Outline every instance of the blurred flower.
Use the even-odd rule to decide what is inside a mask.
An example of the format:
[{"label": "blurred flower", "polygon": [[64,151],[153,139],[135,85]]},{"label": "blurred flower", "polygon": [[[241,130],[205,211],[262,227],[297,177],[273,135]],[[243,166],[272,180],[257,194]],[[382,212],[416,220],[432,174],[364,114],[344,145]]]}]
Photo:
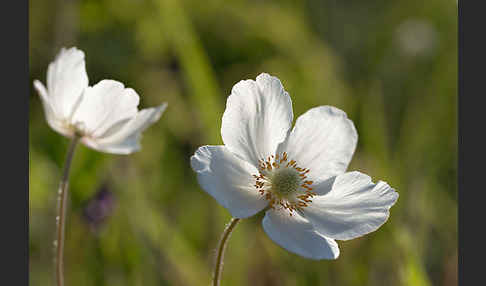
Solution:
[{"label": "blurred flower", "polygon": [[98,191],[92,199],[90,199],[83,211],[83,216],[86,221],[90,226],[91,230],[96,231],[99,227],[112,213],[114,208],[115,202],[115,198],[113,193],[109,190],[107,185],[103,185]]},{"label": "blurred flower", "polygon": [[408,56],[430,56],[434,51],[438,42],[438,37],[436,29],[427,21],[415,19],[409,19],[402,22],[398,27],[396,31],[396,41],[402,53]]},{"label": "blurred flower", "polygon": [[191,158],[191,164],[203,189],[229,210],[234,217],[243,218],[251,216],[267,207],[263,223],[264,230],[277,244],[290,251],[310,259],[336,259],[339,255],[339,249],[335,239],[346,240],[358,237],[376,230],[388,219],[390,207],[396,202],[398,195],[386,182],[373,183],[370,177],[359,172],[344,173],[356,148],[357,134],[354,125],[344,112],[332,106],[322,106],[311,109],[298,118],[292,131],[293,112],[291,100],[278,78],[261,73],[255,80],[242,80],[234,86],[228,99],[222,122],[221,134],[225,145],[200,147]]},{"label": "blurred flower", "polygon": [[141,132],[158,120],[168,104],[165,103],[157,107],[138,110],[139,96],[133,89],[124,87],[122,83],[112,80],[103,80],[92,87],[88,85],[88,79],[85,68],[84,53],[74,47],[69,49],[62,48],[54,62],[50,63],[47,72],[47,89],[38,79],[33,82],[40,96],[47,121],[50,127],[65,136],[72,137],[76,134],[81,137],[80,141],[89,147],[102,152],[121,154],[128,154],[140,149],[140,142]]}]

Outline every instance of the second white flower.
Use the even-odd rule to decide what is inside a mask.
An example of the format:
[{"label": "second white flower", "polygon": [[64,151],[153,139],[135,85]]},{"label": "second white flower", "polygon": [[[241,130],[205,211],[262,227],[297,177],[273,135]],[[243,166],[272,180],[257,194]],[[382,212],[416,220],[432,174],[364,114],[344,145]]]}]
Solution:
[{"label": "second white flower", "polygon": [[79,136],[82,143],[91,148],[103,152],[119,154],[129,154],[140,149],[140,140],[142,131],[159,119],[167,106],[166,102],[156,107],[138,110],[139,96],[133,89],[127,88],[120,82],[113,80],[103,80],[91,87],[88,83],[88,78],[85,67],[84,53],[75,47],[68,49],[62,49],[53,62],[49,65],[47,73],[47,89],[38,79],[33,82],[40,96],[47,121],[50,127],[61,134],[68,137]]}]

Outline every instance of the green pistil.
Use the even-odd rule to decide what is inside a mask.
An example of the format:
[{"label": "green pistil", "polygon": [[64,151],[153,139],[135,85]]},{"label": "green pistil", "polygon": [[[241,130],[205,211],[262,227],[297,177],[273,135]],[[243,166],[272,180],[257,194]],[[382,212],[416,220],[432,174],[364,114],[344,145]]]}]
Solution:
[{"label": "green pistil", "polygon": [[299,177],[299,173],[293,168],[284,168],[282,169],[276,169],[271,176],[272,190],[278,195],[285,197],[297,191],[299,188],[301,182],[301,178]]}]

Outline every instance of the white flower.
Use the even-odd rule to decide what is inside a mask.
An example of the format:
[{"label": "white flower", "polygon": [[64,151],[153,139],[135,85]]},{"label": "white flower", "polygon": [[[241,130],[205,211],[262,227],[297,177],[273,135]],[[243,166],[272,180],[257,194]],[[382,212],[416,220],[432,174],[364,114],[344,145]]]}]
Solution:
[{"label": "white flower", "polygon": [[322,106],[310,109],[296,120],[295,127],[291,130],[293,115],[291,100],[278,78],[262,73],[255,80],[242,80],[234,86],[228,99],[222,122],[221,133],[225,146],[201,146],[191,158],[191,165],[197,175],[200,185],[235,217],[244,218],[251,216],[268,206],[263,222],[263,228],[270,238],[287,250],[311,259],[336,259],[339,255],[339,249],[335,240],[347,240],[361,236],[376,230],[388,219],[390,207],[397,201],[398,195],[386,182],[373,183],[370,177],[359,172],[344,173],[356,148],[357,133],[353,123],[342,110],[329,106]]},{"label": "white flower", "polygon": [[166,107],[166,103],[156,107],[138,110],[139,96],[133,89],[124,87],[122,83],[112,80],[103,80],[93,86],[89,86],[85,66],[84,53],[74,47],[69,49],[62,49],[53,62],[49,64],[47,75],[47,88],[38,80],[34,80],[34,85],[40,96],[47,121],[50,127],[65,136],[72,137],[76,134],[80,136],[80,141],[89,147],[99,151],[118,154],[128,154],[140,149],[139,143],[142,131],[159,119]]}]

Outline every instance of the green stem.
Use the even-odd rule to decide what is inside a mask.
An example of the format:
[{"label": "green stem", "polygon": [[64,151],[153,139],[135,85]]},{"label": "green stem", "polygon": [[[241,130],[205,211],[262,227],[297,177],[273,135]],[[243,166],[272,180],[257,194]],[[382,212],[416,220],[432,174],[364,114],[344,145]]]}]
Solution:
[{"label": "green stem", "polygon": [[56,220],[57,226],[57,240],[55,241],[56,249],[56,270],[57,286],[64,286],[63,265],[64,234],[65,226],[66,206],[69,178],[70,168],[72,160],[74,156],[75,148],[80,138],[75,134],[71,142],[67,152],[66,159],[63,170],[63,174],[61,180],[59,188],[58,199],[58,204]]},{"label": "green stem", "polygon": [[219,286],[220,284],[221,274],[223,266],[224,252],[226,247],[227,241],[230,235],[234,229],[237,224],[240,220],[239,218],[232,218],[230,222],[226,227],[219,243],[216,262],[213,279],[213,286]]}]

